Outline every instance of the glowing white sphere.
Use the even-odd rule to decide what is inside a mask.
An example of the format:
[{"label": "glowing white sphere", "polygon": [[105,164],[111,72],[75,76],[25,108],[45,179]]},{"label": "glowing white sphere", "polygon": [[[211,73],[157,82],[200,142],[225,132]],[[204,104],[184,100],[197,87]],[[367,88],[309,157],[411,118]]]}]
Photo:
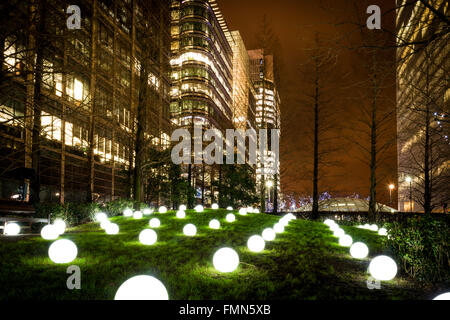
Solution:
[{"label": "glowing white sphere", "polygon": [[261,213],[260,212],[260,210],[256,208],[255,210],[254,208],[254,213],[257,214]]},{"label": "glowing white sphere", "polygon": [[334,231],[334,236],[339,238],[345,234],[344,230],[343,230],[339,228]]},{"label": "glowing white sphere", "polygon": [[368,228],[372,231],[376,231],[374,232],[378,231],[378,226],[374,224],[373,224]]},{"label": "glowing white sphere", "polygon": [[365,229],[370,229],[371,226],[368,224],[364,224],[362,227]]},{"label": "glowing white sphere", "polygon": [[123,214],[125,217],[129,217],[133,216],[133,210],[129,209],[125,209],[127,210],[124,210]]},{"label": "glowing white sphere", "polygon": [[253,207],[247,207],[246,209],[247,213],[253,213]]},{"label": "glowing white sphere", "polygon": [[60,235],[64,233],[66,228],[66,225],[64,221],[60,219],[56,219],[53,224],[56,228],[57,231]]},{"label": "glowing white sphere", "polygon": [[58,238],[59,237],[59,233],[57,231],[55,226],[53,225],[45,225],[41,230],[41,237],[46,240],[54,240]]},{"label": "glowing white sphere", "polygon": [[180,205],[179,208],[180,211],[186,211],[187,209],[186,205]]},{"label": "glowing white sphere", "polygon": [[285,227],[289,224],[289,220],[290,221],[288,217],[284,216],[284,217],[280,219],[279,223]]},{"label": "glowing white sphere", "polygon": [[146,207],[143,211],[143,214],[146,215],[151,215],[153,213],[153,209],[147,208]]},{"label": "glowing white sphere", "polygon": [[211,208],[215,210],[219,209],[219,208],[218,204],[214,203],[215,204],[212,204]]},{"label": "glowing white sphere", "polygon": [[383,228],[381,228],[378,230],[378,234],[381,236],[386,236],[387,234],[387,229]]},{"label": "glowing white sphere", "polygon": [[244,216],[245,215],[247,214],[247,209],[246,208],[243,208],[239,209],[239,214]]},{"label": "glowing white sphere", "polygon": [[104,220],[100,223],[100,227],[105,230],[106,230],[106,228],[112,223],[108,220]]},{"label": "glowing white sphere", "polygon": [[143,216],[142,212],[138,211],[135,211],[133,215],[133,218],[136,219],[142,219]]},{"label": "glowing white sphere", "polygon": [[157,218],[152,218],[149,223],[149,226],[152,228],[156,228],[160,227],[160,220]]},{"label": "glowing white sphere", "polygon": [[441,294],[437,296],[432,300],[450,300],[450,292],[446,292],[448,293],[446,293]]},{"label": "glowing white sphere", "polygon": [[151,229],[145,229],[139,233],[139,240],[142,244],[147,245],[153,245],[157,240],[157,235],[155,231]]},{"label": "glowing white sphere", "polygon": [[119,233],[119,227],[118,225],[114,223],[111,223],[107,225],[105,229],[105,232],[110,235],[114,235]]},{"label": "glowing white sphere", "polygon": [[161,206],[160,208],[159,206],[159,211],[157,212],[162,213],[163,213],[163,214],[167,212],[167,208],[165,206]]},{"label": "glowing white sphere", "polygon": [[18,235],[20,233],[20,229],[21,229],[19,225],[15,223],[8,223],[5,228],[4,230],[4,234],[9,235]]},{"label": "glowing white sphere", "polygon": [[357,243],[353,243],[350,248],[350,253],[353,258],[362,259],[368,256],[369,250],[366,244],[365,244],[361,242],[355,242]]},{"label": "glowing white sphere", "polygon": [[139,275],[141,276],[136,276],[129,279],[122,284],[117,291],[114,299],[117,300],[169,300],[168,293],[164,285],[157,279],[153,277],[144,275]]},{"label": "glowing white sphere", "polygon": [[108,217],[105,213],[101,212],[97,213],[95,216],[95,220],[98,222],[100,222],[104,220],[108,219]]},{"label": "glowing white sphere", "polygon": [[50,245],[48,252],[49,258],[55,263],[68,263],[73,261],[77,256],[78,251],[76,245],[71,241],[66,239],[62,239],[54,242]]},{"label": "glowing white sphere", "polygon": [[273,241],[275,239],[276,235],[275,231],[271,228],[267,228],[263,230],[262,235],[263,239],[266,241]]},{"label": "glowing white sphere", "polygon": [[276,223],[273,228],[273,230],[277,233],[283,233],[284,231],[284,226],[280,223]]},{"label": "glowing white sphere", "polygon": [[187,236],[195,236],[197,232],[197,229],[195,225],[191,224],[186,224],[183,229],[183,233]]},{"label": "glowing white sphere", "polygon": [[369,271],[373,278],[384,281],[392,280],[396,276],[397,272],[397,266],[394,260],[387,256],[382,255],[376,257],[372,259],[369,265]]},{"label": "glowing white sphere", "polygon": [[204,211],[204,209],[202,205],[198,205],[194,208],[197,213],[200,213]]},{"label": "glowing white sphere", "polygon": [[186,216],[186,215],[185,211],[179,210],[178,212],[177,210],[176,217],[180,219],[184,219]]},{"label": "glowing white sphere", "polygon": [[264,250],[265,246],[265,242],[263,238],[261,236],[257,235],[252,235],[248,240],[247,245],[249,250],[253,252],[260,252]]},{"label": "glowing white sphere", "polygon": [[230,223],[235,221],[235,215],[231,213],[229,214],[227,214],[226,219],[226,221]]},{"label": "glowing white sphere", "polygon": [[336,224],[333,224],[329,226],[330,230],[334,232],[335,231],[341,228]]},{"label": "glowing white sphere", "polygon": [[216,270],[220,272],[226,273],[234,271],[238,266],[239,264],[239,257],[235,250],[234,250],[230,248],[222,248],[217,251],[216,252],[213,257],[213,264]]},{"label": "glowing white sphere", "polygon": [[209,222],[209,227],[212,229],[219,229],[220,227],[220,222],[216,219],[214,219]]},{"label": "glowing white sphere", "polygon": [[226,209],[230,211],[234,209],[230,206],[229,205]]},{"label": "glowing white sphere", "polygon": [[326,219],[324,222],[324,224],[328,225],[326,226],[330,226],[336,223],[334,221],[330,219]]},{"label": "glowing white sphere", "polygon": [[353,241],[352,237],[348,235],[344,235],[339,238],[339,245],[346,247],[350,247],[352,245]]}]

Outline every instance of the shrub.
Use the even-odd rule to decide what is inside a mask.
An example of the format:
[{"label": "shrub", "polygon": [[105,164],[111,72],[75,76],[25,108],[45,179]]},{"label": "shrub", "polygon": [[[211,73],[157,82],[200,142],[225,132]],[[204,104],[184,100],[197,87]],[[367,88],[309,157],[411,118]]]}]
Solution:
[{"label": "shrub", "polygon": [[388,224],[388,231],[389,235],[386,239],[387,243],[391,248],[401,265],[402,270],[416,279],[421,281],[434,282],[449,281],[450,277],[450,224],[448,219],[438,219],[428,216],[421,216],[398,221]]},{"label": "shrub", "polygon": [[104,209],[108,215],[108,216],[112,217],[113,216],[117,216],[122,215],[124,210],[130,208],[128,209],[133,209],[135,203],[131,200],[122,199],[118,199],[113,201],[106,203]]},{"label": "shrub", "polygon": [[73,226],[92,221],[96,212],[100,211],[99,205],[95,203],[81,204],[67,203],[63,205],[54,203],[45,203],[43,204],[37,204],[35,207],[35,217],[46,218],[50,215],[51,217],[51,222],[57,219],[61,219],[65,221],[68,225]]}]

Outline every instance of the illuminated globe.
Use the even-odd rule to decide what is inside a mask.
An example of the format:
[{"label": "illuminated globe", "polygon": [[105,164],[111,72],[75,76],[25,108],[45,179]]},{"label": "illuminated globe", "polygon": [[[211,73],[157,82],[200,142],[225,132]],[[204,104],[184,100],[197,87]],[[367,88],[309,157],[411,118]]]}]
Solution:
[{"label": "illuminated globe", "polygon": [[151,215],[153,213],[153,209],[147,208],[146,207],[143,211],[143,214],[146,215]]},{"label": "illuminated globe", "polygon": [[129,209],[125,209],[127,210],[124,210],[123,214],[125,217],[129,217],[133,216],[133,210]]},{"label": "illuminated globe", "polygon": [[200,213],[204,211],[204,209],[202,205],[198,205],[194,208],[197,213]]},{"label": "illuminated globe", "polygon": [[289,224],[289,218],[285,216],[284,217],[280,219],[279,223],[285,227]]},{"label": "illuminated globe", "polygon": [[160,220],[157,218],[152,218],[149,223],[149,226],[152,228],[156,228],[160,227]]},{"label": "illuminated globe", "polygon": [[361,242],[355,242],[357,243],[353,243],[350,248],[350,253],[353,258],[362,259],[368,256],[369,250],[366,244],[365,244]]},{"label": "illuminated globe", "polygon": [[187,236],[195,236],[197,232],[197,229],[195,225],[191,224],[186,224],[183,229],[183,233]]},{"label": "illuminated globe", "polygon": [[64,233],[66,228],[66,225],[64,221],[60,219],[56,219],[53,224],[54,224],[54,227],[55,225],[57,231],[60,235]]},{"label": "illuminated globe", "polygon": [[176,217],[180,219],[184,219],[186,217],[186,213],[184,211],[181,210],[177,211],[176,216]]},{"label": "illuminated globe", "polygon": [[138,211],[135,211],[133,215],[133,218],[136,219],[142,219],[143,216],[142,212]]},{"label": "illuminated globe", "polygon": [[18,235],[20,233],[20,229],[21,229],[19,225],[15,223],[9,223],[5,226],[4,230],[4,234],[9,235]]},{"label": "illuminated globe", "polygon": [[151,276],[142,275],[136,276],[129,279],[122,284],[117,291],[114,299],[117,300],[169,300],[168,293],[164,285],[157,279]]},{"label": "illuminated globe", "polygon": [[341,228],[336,224],[333,224],[329,226],[330,230],[334,232],[335,231]]},{"label": "illuminated globe", "polygon": [[54,225],[45,225],[41,230],[41,237],[46,240],[54,240],[58,238],[59,236],[59,235]]},{"label": "illuminated globe", "polygon": [[334,221],[329,219],[327,219],[324,221],[324,225],[325,224],[328,226],[330,226],[334,224]]},{"label": "illuminated globe", "polygon": [[211,208],[215,210],[217,210],[219,208],[218,204],[214,203],[215,204],[212,204]]},{"label": "illuminated globe", "polygon": [[262,235],[263,239],[266,241],[273,241],[275,239],[276,235],[275,231],[271,228],[267,228],[263,230]]},{"label": "illuminated globe", "polygon": [[230,206],[229,205],[226,209],[230,211],[234,209]]},{"label": "illuminated globe", "polygon": [[239,214],[244,216],[245,215],[247,214],[247,209],[246,208],[243,208],[239,209]]},{"label": "illuminated globe", "polygon": [[142,244],[147,245],[153,245],[157,240],[157,235],[155,231],[151,229],[145,229],[139,233],[139,240]]},{"label": "illuminated globe", "polygon": [[350,247],[352,245],[353,241],[352,237],[348,235],[344,235],[339,238],[339,245],[346,247]]},{"label": "illuminated globe", "polygon": [[216,219],[214,219],[209,222],[209,227],[212,229],[219,229],[220,227],[220,222]]},{"label": "illuminated globe", "polygon": [[48,252],[49,258],[55,263],[69,263],[73,261],[77,256],[78,251],[76,245],[71,241],[66,239],[62,239],[54,242],[50,245]]},{"label": "illuminated globe", "polygon": [[446,292],[448,293],[446,293],[441,294],[437,296],[432,300],[450,300],[450,292]]},{"label": "illuminated globe", "polygon": [[235,221],[235,215],[231,213],[229,214],[227,214],[226,219],[226,221],[230,223]]},{"label": "illuminated globe", "polygon": [[247,245],[249,250],[253,252],[260,252],[264,250],[265,246],[265,242],[263,238],[261,236],[257,235],[252,235],[248,240]]},{"label": "illuminated globe", "polygon": [[95,220],[98,222],[102,222],[104,220],[108,219],[107,215],[105,213],[101,212],[97,213],[95,216]]},{"label": "illuminated globe", "polygon": [[112,223],[108,220],[104,220],[100,223],[100,227],[105,230],[106,230],[106,228]]},{"label": "illuminated globe", "polygon": [[257,209],[254,209],[254,213],[257,214],[261,213],[260,212],[259,209],[255,208]]},{"label": "illuminated globe", "polygon": [[187,209],[186,205],[180,205],[179,208],[179,210],[184,211],[188,210]]},{"label": "illuminated globe", "polygon": [[345,234],[344,230],[343,230],[339,228],[334,231],[334,236],[339,238],[340,237],[344,235]]},{"label": "illuminated globe", "polygon": [[253,207],[247,207],[246,209],[247,213],[253,213]]},{"label": "illuminated globe", "polygon": [[370,229],[371,226],[368,224],[364,224],[363,227],[365,229]]},{"label": "illuminated globe", "polygon": [[387,256],[382,255],[376,257],[370,262],[369,267],[369,271],[373,278],[377,280],[387,281],[391,280],[396,276],[397,272],[397,266],[394,260]]},{"label": "illuminated globe", "polygon": [[368,228],[372,231],[376,231],[374,232],[378,231],[378,226],[374,224],[373,224]]},{"label": "illuminated globe", "polygon": [[383,228],[381,228],[378,230],[378,234],[381,236],[386,236],[387,234],[387,229]]},{"label": "illuminated globe", "polygon": [[159,206],[159,211],[158,212],[163,214],[167,212],[167,208],[165,206],[161,206],[160,208]]},{"label": "illuminated globe", "polygon": [[115,235],[119,233],[119,227],[118,225],[114,223],[110,223],[105,229],[105,232],[110,235]]},{"label": "illuminated globe", "polygon": [[234,271],[238,266],[239,264],[239,257],[235,250],[234,250],[230,248],[222,248],[217,251],[216,252],[213,257],[213,264],[216,270],[220,272],[226,273]]},{"label": "illuminated globe", "polygon": [[283,233],[284,231],[284,226],[280,223],[276,223],[273,228],[273,230],[277,233]]}]

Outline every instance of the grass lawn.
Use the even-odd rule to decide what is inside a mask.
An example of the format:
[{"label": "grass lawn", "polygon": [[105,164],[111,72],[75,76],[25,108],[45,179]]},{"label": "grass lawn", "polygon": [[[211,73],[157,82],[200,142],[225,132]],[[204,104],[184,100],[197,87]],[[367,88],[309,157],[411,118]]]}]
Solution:
[{"label": "grass lawn", "polygon": [[[347,226],[341,227],[356,241],[365,241],[370,251],[368,259],[356,260],[349,255],[349,248],[340,247],[327,226],[322,223],[303,220],[292,220],[282,234],[278,234],[274,241],[266,243],[266,249],[260,253],[252,253],[246,248],[247,240],[251,235],[260,234],[265,227],[273,227],[280,217],[264,214],[236,215],[236,221],[230,224],[225,221],[227,211],[219,209],[198,213],[188,210],[185,219],[177,219],[173,211],[163,214],[154,214],[139,220],[122,217],[116,217],[109,219],[120,226],[119,235],[107,235],[96,222],[69,229],[62,237],[74,241],[78,248],[78,258],[69,264],[54,264],[48,257],[48,248],[52,242],[38,236],[17,240],[17,237],[0,237],[0,299],[113,299],[119,286],[132,276],[144,274],[153,275],[164,283],[171,299],[421,299],[430,299],[429,295],[407,278],[399,276],[392,281],[382,282],[380,290],[368,290],[366,282],[368,275],[367,270],[370,258],[381,253],[389,254],[383,247],[381,237],[374,232]],[[232,247],[238,252],[241,263],[235,272],[224,274],[216,271],[212,263],[212,257],[215,251],[224,246]],[[161,227],[156,229],[158,240],[153,246],[143,246],[138,239],[139,232],[148,227],[149,219],[156,216],[161,220]],[[66,286],[67,275],[66,270],[69,265],[78,265],[81,270],[81,290],[69,290]],[[186,223],[194,223],[197,227],[197,235],[193,237],[184,237],[182,230]],[[222,227],[218,230],[209,229],[208,224],[212,218],[218,218]]]}]

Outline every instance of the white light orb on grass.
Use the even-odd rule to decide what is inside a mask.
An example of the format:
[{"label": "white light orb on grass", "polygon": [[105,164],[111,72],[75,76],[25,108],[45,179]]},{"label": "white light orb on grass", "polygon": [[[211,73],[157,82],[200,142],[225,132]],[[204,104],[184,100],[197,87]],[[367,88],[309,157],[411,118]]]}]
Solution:
[{"label": "white light orb on grass", "polygon": [[114,299],[117,300],[169,300],[168,293],[165,287],[162,282],[155,278],[151,276],[143,275],[139,275],[141,276],[136,276],[129,279],[122,284],[117,291]]},{"label": "white light orb on grass", "polygon": [[333,234],[334,236],[339,238],[345,234],[344,230],[343,230],[339,228],[335,230]]},{"label": "white light orb on grass", "polygon": [[233,210],[234,209],[230,206],[229,206],[225,209],[229,211]]},{"label": "white light orb on grass", "polygon": [[231,214],[227,214],[226,219],[227,222],[231,223],[235,221],[235,219],[236,219],[234,214],[230,213]]},{"label": "white light orb on grass", "polygon": [[255,210],[254,208],[254,213],[257,214],[261,213],[260,212],[260,210],[256,208]]},{"label": "white light orb on grass", "polygon": [[370,229],[371,226],[368,224],[364,224],[363,227],[365,229]]},{"label": "white light orb on grass", "polygon": [[252,235],[248,240],[247,245],[249,250],[253,252],[260,252],[264,250],[265,246],[265,242],[263,238],[261,236],[257,235]]},{"label": "white light orb on grass", "polygon": [[435,297],[433,300],[450,300],[450,292],[446,292],[446,293],[441,294]]},{"label": "white light orb on grass", "polygon": [[112,223],[108,220],[104,220],[100,223],[100,227],[105,230],[107,229],[107,227]]},{"label": "white light orb on grass", "polygon": [[202,205],[198,205],[194,208],[197,213],[200,213],[204,211],[204,209]]},{"label": "white light orb on grass", "polygon": [[378,226],[374,224],[373,224],[368,228],[372,231],[376,231],[374,232],[378,231]]},{"label": "white light orb on grass", "polygon": [[145,229],[139,233],[139,240],[142,244],[147,245],[153,245],[157,240],[157,235],[155,231],[151,229]]},{"label": "white light orb on grass", "polygon": [[119,233],[119,227],[118,225],[114,223],[110,223],[105,229],[105,232],[109,235],[115,235]]},{"label": "white light orb on grass", "polygon": [[186,205],[180,205],[179,208],[180,211],[186,211],[187,209]]},{"label": "white light orb on grass", "polygon": [[61,219],[56,219],[53,224],[56,228],[57,231],[60,235],[64,233],[66,228],[66,223]]},{"label": "white light orb on grass", "polygon": [[213,257],[213,264],[216,270],[220,271],[218,272],[228,273],[233,271],[238,267],[239,263],[239,257],[235,250],[234,250],[230,248],[222,248],[217,251],[216,252]]},{"label": "white light orb on grass", "polygon": [[280,223],[276,223],[273,228],[273,230],[277,233],[283,233],[284,231],[284,226]]},{"label": "white light orb on grass", "polygon": [[215,204],[212,204],[211,208],[214,210],[215,210],[219,209],[219,205],[217,203],[213,203]]},{"label": "white light orb on grass", "polygon": [[219,229],[220,227],[220,222],[216,219],[214,219],[209,222],[209,227],[212,229]]},{"label": "white light orb on grass", "polygon": [[288,217],[284,216],[284,217],[280,219],[279,223],[285,227],[289,224],[289,220],[290,221]]},{"label": "white light orb on grass", "polygon": [[179,210],[178,212],[177,210],[176,217],[179,219],[183,219],[187,216],[186,215],[185,211]]},{"label": "white light orb on grass", "polygon": [[149,208],[145,208],[143,211],[143,214],[146,215],[151,215],[153,213],[153,209]]},{"label": "white light orb on grass", "polygon": [[240,208],[239,210],[239,214],[244,216],[245,215],[247,214],[247,209],[245,208]]},{"label": "white light orb on grass", "polygon": [[9,223],[5,226],[4,230],[4,234],[9,235],[18,235],[20,232],[20,226],[16,223]]},{"label": "white light orb on grass", "polygon": [[133,215],[133,218],[136,219],[142,219],[143,215],[141,211],[135,211]]},{"label": "white light orb on grass", "polygon": [[336,224],[333,224],[329,226],[330,230],[334,232],[335,231],[341,228]]},{"label": "white light orb on grass", "polygon": [[152,228],[156,228],[160,227],[160,220],[157,218],[152,218],[149,223],[149,226]]},{"label": "white light orb on grass", "polygon": [[98,222],[102,222],[104,220],[108,219],[108,217],[104,212],[100,212],[95,215],[95,220]]},{"label": "white light orb on grass", "polygon": [[59,235],[54,225],[45,225],[41,230],[41,237],[46,240],[54,240],[58,238],[59,236]]},{"label": "white light orb on grass", "polygon": [[161,208],[160,206],[158,212],[163,214],[167,212],[167,208],[165,206],[161,206]]},{"label": "white light orb on grass", "polygon": [[361,242],[355,242],[357,243],[353,243],[350,248],[350,253],[353,258],[362,259],[368,256],[369,250],[366,244],[365,244]]},{"label": "white light orb on grass", "polygon": [[78,252],[77,247],[72,241],[66,239],[62,239],[54,242],[50,245],[48,252],[49,258],[55,263],[69,263],[73,261],[77,256]]},{"label": "white light orb on grass", "polygon": [[186,224],[183,229],[183,233],[187,236],[195,236],[197,232],[197,229],[195,225],[191,224]]},{"label": "white light orb on grass", "polygon": [[369,271],[373,278],[377,280],[383,281],[387,281],[391,280],[396,276],[397,272],[397,266],[394,260],[387,256],[382,255],[376,257],[372,259],[369,265]]},{"label": "white light orb on grass", "polygon": [[353,241],[352,237],[348,235],[344,235],[339,238],[339,244],[340,246],[349,247],[352,245]]},{"label": "white light orb on grass", "polygon": [[330,219],[326,219],[324,222],[324,224],[328,225],[326,226],[330,226],[336,223],[334,221]]},{"label": "white light orb on grass", "polygon": [[123,214],[125,217],[129,217],[133,216],[133,210],[129,209],[125,209],[123,213]]},{"label": "white light orb on grass", "polygon": [[253,213],[254,210],[253,207],[247,207],[246,209],[247,213]]},{"label": "white light orb on grass", "polygon": [[276,235],[275,231],[271,228],[267,228],[263,230],[262,235],[263,239],[266,241],[273,241],[275,239]]},{"label": "white light orb on grass", "polygon": [[381,236],[386,236],[387,234],[387,229],[385,228],[381,228],[378,230],[378,234]]}]

